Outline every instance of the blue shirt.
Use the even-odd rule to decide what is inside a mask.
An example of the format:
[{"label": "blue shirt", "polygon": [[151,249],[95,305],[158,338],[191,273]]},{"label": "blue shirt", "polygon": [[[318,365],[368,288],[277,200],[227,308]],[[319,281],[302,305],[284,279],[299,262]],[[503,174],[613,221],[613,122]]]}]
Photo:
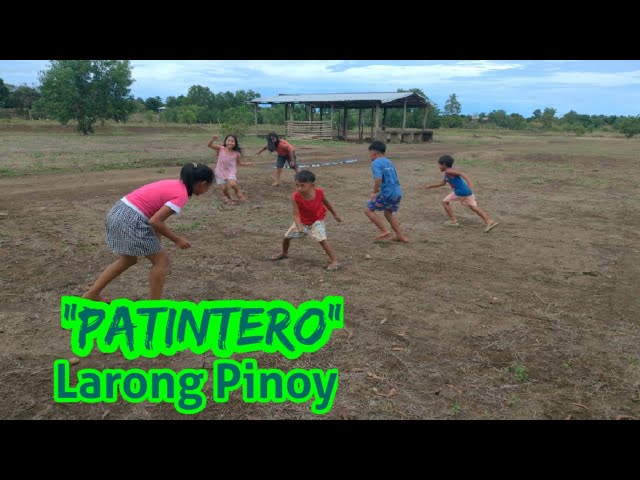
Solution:
[{"label": "blue shirt", "polygon": [[391,197],[402,197],[402,192],[394,165],[385,157],[380,157],[371,162],[371,167],[372,173],[375,180],[382,178],[382,182],[380,188],[380,195],[390,198]]},{"label": "blue shirt", "polygon": [[454,190],[455,195],[460,196],[469,196],[473,194],[472,190],[469,187],[465,181],[461,176],[450,176],[445,173],[444,176],[444,180],[449,183]]}]

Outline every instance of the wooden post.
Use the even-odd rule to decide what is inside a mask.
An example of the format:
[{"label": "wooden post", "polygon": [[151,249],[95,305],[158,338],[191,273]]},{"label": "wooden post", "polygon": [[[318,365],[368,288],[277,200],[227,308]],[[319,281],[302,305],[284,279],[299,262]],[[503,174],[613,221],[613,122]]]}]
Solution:
[{"label": "wooden post", "polygon": [[401,135],[401,142],[403,137],[403,136],[405,128],[406,128],[406,113],[407,101],[406,97],[404,102],[403,117],[403,121]]},{"label": "wooden post", "polygon": [[[375,108],[375,133],[377,139],[378,135],[380,127],[380,106],[378,103]],[[384,138],[385,144],[386,142],[386,134],[385,132]]]},{"label": "wooden post", "polygon": [[363,138],[363,133],[362,114],[362,110],[360,107],[359,111],[358,124],[358,132],[359,140],[362,140]]},{"label": "wooden post", "polygon": [[372,108],[371,111],[371,139],[372,143],[375,139],[374,136],[374,108]]},{"label": "wooden post", "polygon": [[331,122],[331,134],[333,138],[333,134],[334,116],[334,108],[332,103],[331,108],[330,114]]},{"label": "wooden post", "polygon": [[347,119],[348,113],[348,108],[345,107],[344,110],[343,127],[344,139],[346,142],[347,138],[347,131],[348,123]]},{"label": "wooden post", "polygon": [[382,125],[385,126],[386,129],[387,125],[387,110],[386,106],[383,110],[383,114]]},{"label": "wooden post", "polygon": [[429,105],[425,106],[425,110],[423,118],[422,126],[422,130],[424,131],[426,127],[426,123]]},{"label": "wooden post", "polygon": [[324,108],[320,107],[320,121],[324,120],[323,119],[323,109]]},{"label": "wooden post", "polygon": [[257,107],[257,103],[254,103],[255,124],[255,128],[256,136],[258,136],[258,122]]}]

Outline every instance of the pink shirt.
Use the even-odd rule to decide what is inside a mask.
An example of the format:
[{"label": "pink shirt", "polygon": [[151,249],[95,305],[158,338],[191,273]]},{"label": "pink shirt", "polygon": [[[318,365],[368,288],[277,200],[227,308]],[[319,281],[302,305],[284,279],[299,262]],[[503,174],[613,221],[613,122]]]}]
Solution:
[{"label": "pink shirt", "polygon": [[168,179],[155,182],[145,185],[139,188],[122,198],[125,203],[137,210],[149,219],[164,205],[168,206],[178,215],[189,199],[186,186],[179,180]]},{"label": "pink shirt", "polygon": [[222,145],[218,152],[218,157],[216,166],[214,171],[216,178],[223,180],[230,179],[228,178],[236,179],[237,171],[237,165],[236,161],[238,156],[238,152],[228,153],[227,148]]}]

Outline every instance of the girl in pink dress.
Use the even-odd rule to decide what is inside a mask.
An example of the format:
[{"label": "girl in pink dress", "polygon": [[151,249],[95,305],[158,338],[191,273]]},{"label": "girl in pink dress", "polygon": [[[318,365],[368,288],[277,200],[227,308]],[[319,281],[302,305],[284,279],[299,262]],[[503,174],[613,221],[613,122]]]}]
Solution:
[{"label": "girl in pink dress", "polygon": [[236,205],[229,192],[229,184],[234,191],[239,202],[243,202],[247,200],[246,196],[241,191],[237,182],[237,166],[241,165],[245,166],[252,165],[248,162],[243,162],[241,159],[242,151],[240,147],[236,135],[230,134],[225,137],[223,145],[214,145],[213,142],[218,140],[219,136],[213,136],[207,146],[217,151],[217,163],[214,171],[215,175],[216,183],[221,186],[224,197],[224,201],[229,205]]}]

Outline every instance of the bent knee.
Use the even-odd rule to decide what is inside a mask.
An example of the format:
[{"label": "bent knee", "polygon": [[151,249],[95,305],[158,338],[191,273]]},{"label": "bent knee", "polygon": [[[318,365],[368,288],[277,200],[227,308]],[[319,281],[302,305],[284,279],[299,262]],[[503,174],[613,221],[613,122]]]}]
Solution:
[{"label": "bent knee", "polygon": [[135,265],[137,263],[138,259],[136,256],[123,256],[123,260],[128,267]]}]

